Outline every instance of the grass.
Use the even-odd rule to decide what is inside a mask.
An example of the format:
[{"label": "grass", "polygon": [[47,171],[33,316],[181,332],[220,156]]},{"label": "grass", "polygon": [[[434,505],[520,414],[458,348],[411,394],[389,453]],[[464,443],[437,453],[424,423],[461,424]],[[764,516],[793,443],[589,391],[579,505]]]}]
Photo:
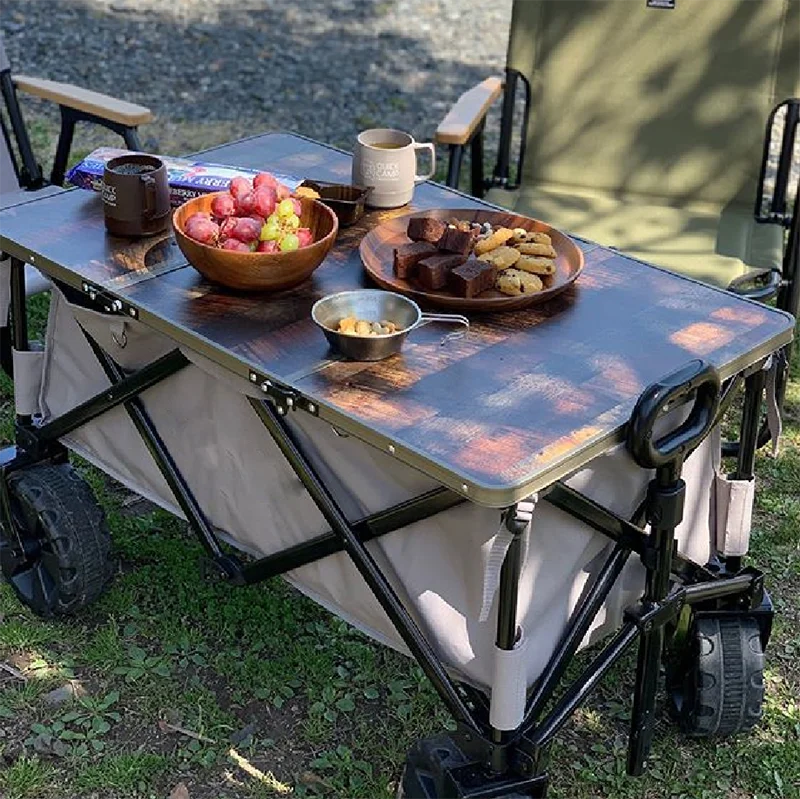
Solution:
[{"label": "grass", "polygon": [[[90,467],[79,465],[106,509],[119,567],[114,583],[100,601],[77,618],[56,622],[38,620],[18,604],[7,585],[0,585],[0,661],[25,675],[23,681],[0,669],[0,796],[4,799],[109,799],[163,797],[182,781],[193,799],[237,797],[390,797],[408,747],[417,739],[451,724],[432,689],[412,661],[379,647],[278,580],[254,587],[233,589],[200,573],[201,550],[180,522],[143,504],[129,504],[127,494]],[[624,775],[626,723],[635,658],[626,657],[561,734],[552,754],[553,797],[564,799],[745,799],[797,799],[800,795],[800,644],[796,635],[800,622],[800,371],[796,362],[787,399],[783,453],[778,460],[758,455],[759,491],[752,546],[754,562],[766,569],[779,613],[770,647],[767,708],[764,722],[752,735],[715,743],[682,739],[661,712],[647,775],[637,781]],[[5,442],[12,438],[13,392],[9,381],[0,377],[0,435]],[[80,685],[80,697],[54,708],[47,694],[66,684]],[[31,328],[40,334],[47,310],[44,297],[32,301]]]}]

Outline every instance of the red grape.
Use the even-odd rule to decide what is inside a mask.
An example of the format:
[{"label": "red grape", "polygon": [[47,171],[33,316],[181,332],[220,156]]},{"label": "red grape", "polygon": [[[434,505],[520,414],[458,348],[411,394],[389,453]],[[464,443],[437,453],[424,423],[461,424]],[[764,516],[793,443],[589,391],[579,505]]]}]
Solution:
[{"label": "red grape", "polygon": [[294,208],[294,213],[299,217],[302,213],[302,205],[301,201],[297,198],[291,198],[292,203]]},{"label": "red grape", "polygon": [[278,183],[277,179],[270,173],[266,172],[258,173],[253,180],[253,185],[255,189],[261,188],[262,187],[275,189],[277,187]]},{"label": "red grape", "polygon": [[243,217],[249,216],[254,213],[255,207],[254,209],[255,198],[254,193],[250,191],[236,198],[237,211],[237,215]]},{"label": "red grape", "polygon": [[313,242],[313,234],[309,228],[299,228],[296,232],[299,242],[299,246],[300,248],[308,246]]},{"label": "red grape", "polygon": [[227,193],[221,193],[213,198],[211,205],[211,212],[215,217],[223,219],[234,215],[236,208],[236,202],[233,196]]},{"label": "red grape", "polygon": [[262,225],[257,222],[253,219],[249,217],[244,217],[238,219],[235,227],[228,235],[242,242],[247,243],[258,240],[261,230]]},{"label": "red grape", "polygon": [[254,201],[254,208],[257,214],[263,217],[267,217],[274,212],[277,202],[277,195],[275,189],[271,187],[262,186],[257,188],[253,193]]},{"label": "red grape", "polygon": [[233,251],[250,252],[250,247],[246,244],[238,240],[233,238],[228,238],[222,245],[222,249],[227,250]]},{"label": "red grape", "polygon": [[211,221],[211,217],[209,213],[197,212],[189,217],[184,223],[184,228],[199,221]]},{"label": "red grape", "polygon": [[282,183],[278,183],[276,187],[277,199],[279,201],[290,197],[291,193],[291,189]]},{"label": "red grape", "polygon": [[229,191],[232,196],[237,199],[241,196],[253,190],[253,186],[250,180],[244,177],[239,176],[232,179],[229,185]]},{"label": "red grape", "polygon": [[221,241],[230,237],[238,222],[238,218],[234,217],[228,217],[221,223],[219,235]]},{"label": "red grape", "polygon": [[264,253],[273,253],[278,252],[278,242],[275,240],[271,240],[269,241],[261,241],[257,248],[257,252]]},{"label": "red grape", "polygon": [[194,240],[204,244],[215,244],[219,235],[219,226],[209,219],[194,219],[193,222],[190,218],[185,227],[185,234]]}]

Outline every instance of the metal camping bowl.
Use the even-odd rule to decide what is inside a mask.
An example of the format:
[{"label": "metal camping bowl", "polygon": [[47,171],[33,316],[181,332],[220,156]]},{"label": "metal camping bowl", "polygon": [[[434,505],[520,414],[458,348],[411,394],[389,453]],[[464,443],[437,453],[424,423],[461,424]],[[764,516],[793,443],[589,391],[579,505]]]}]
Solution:
[{"label": "metal camping bowl", "polygon": [[[431,322],[455,323],[469,328],[469,320],[464,316],[452,314],[425,314],[414,301],[400,294],[374,289],[365,289],[342,292],[326,296],[315,303],[311,313],[313,321],[320,327],[331,346],[347,358],[359,361],[379,361],[399,352],[408,334],[416,328]],[[339,321],[348,317],[378,322],[386,320],[394,323],[398,329],[394,333],[365,336],[338,333]]]}]

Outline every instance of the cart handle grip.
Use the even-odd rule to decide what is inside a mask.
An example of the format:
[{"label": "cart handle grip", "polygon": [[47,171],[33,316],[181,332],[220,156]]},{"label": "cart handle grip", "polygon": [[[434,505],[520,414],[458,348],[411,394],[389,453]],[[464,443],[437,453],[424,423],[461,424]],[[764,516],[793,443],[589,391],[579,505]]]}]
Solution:
[{"label": "cart handle grip", "polygon": [[[641,395],[632,413],[627,431],[627,448],[638,465],[647,469],[657,468],[684,457],[704,439],[715,422],[720,399],[720,378],[714,367],[705,361],[698,359],[691,361],[656,383],[651,384]],[[656,422],[676,401],[688,396],[696,391],[694,403],[687,419],[675,429],[654,440],[653,429]]]}]

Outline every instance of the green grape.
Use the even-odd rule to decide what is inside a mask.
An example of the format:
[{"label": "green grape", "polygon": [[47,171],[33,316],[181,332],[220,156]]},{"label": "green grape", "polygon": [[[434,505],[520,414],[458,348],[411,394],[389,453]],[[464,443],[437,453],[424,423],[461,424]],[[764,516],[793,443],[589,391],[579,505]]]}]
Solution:
[{"label": "green grape", "polygon": [[296,250],[299,248],[299,240],[297,235],[293,233],[288,233],[284,235],[279,244],[279,249],[283,252],[288,252]]},{"label": "green grape", "polygon": [[277,211],[278,216],[282,219],[286,219],[294,215],[295,213],[294,205],[290,199],[284,199],[278,204]]},{"label": "green grape", "polygon": [[271,216],[261,229],[260,238],[263,241],[276,240],[280,238],[282,234],[280,226],[277,220],[273,219]]},{"label": "green grape", "polygon": [[289,231],[298,229],[300,225],[300,221],[299,217],[294,213],[293,215],[283,220],[284,228]]}]

